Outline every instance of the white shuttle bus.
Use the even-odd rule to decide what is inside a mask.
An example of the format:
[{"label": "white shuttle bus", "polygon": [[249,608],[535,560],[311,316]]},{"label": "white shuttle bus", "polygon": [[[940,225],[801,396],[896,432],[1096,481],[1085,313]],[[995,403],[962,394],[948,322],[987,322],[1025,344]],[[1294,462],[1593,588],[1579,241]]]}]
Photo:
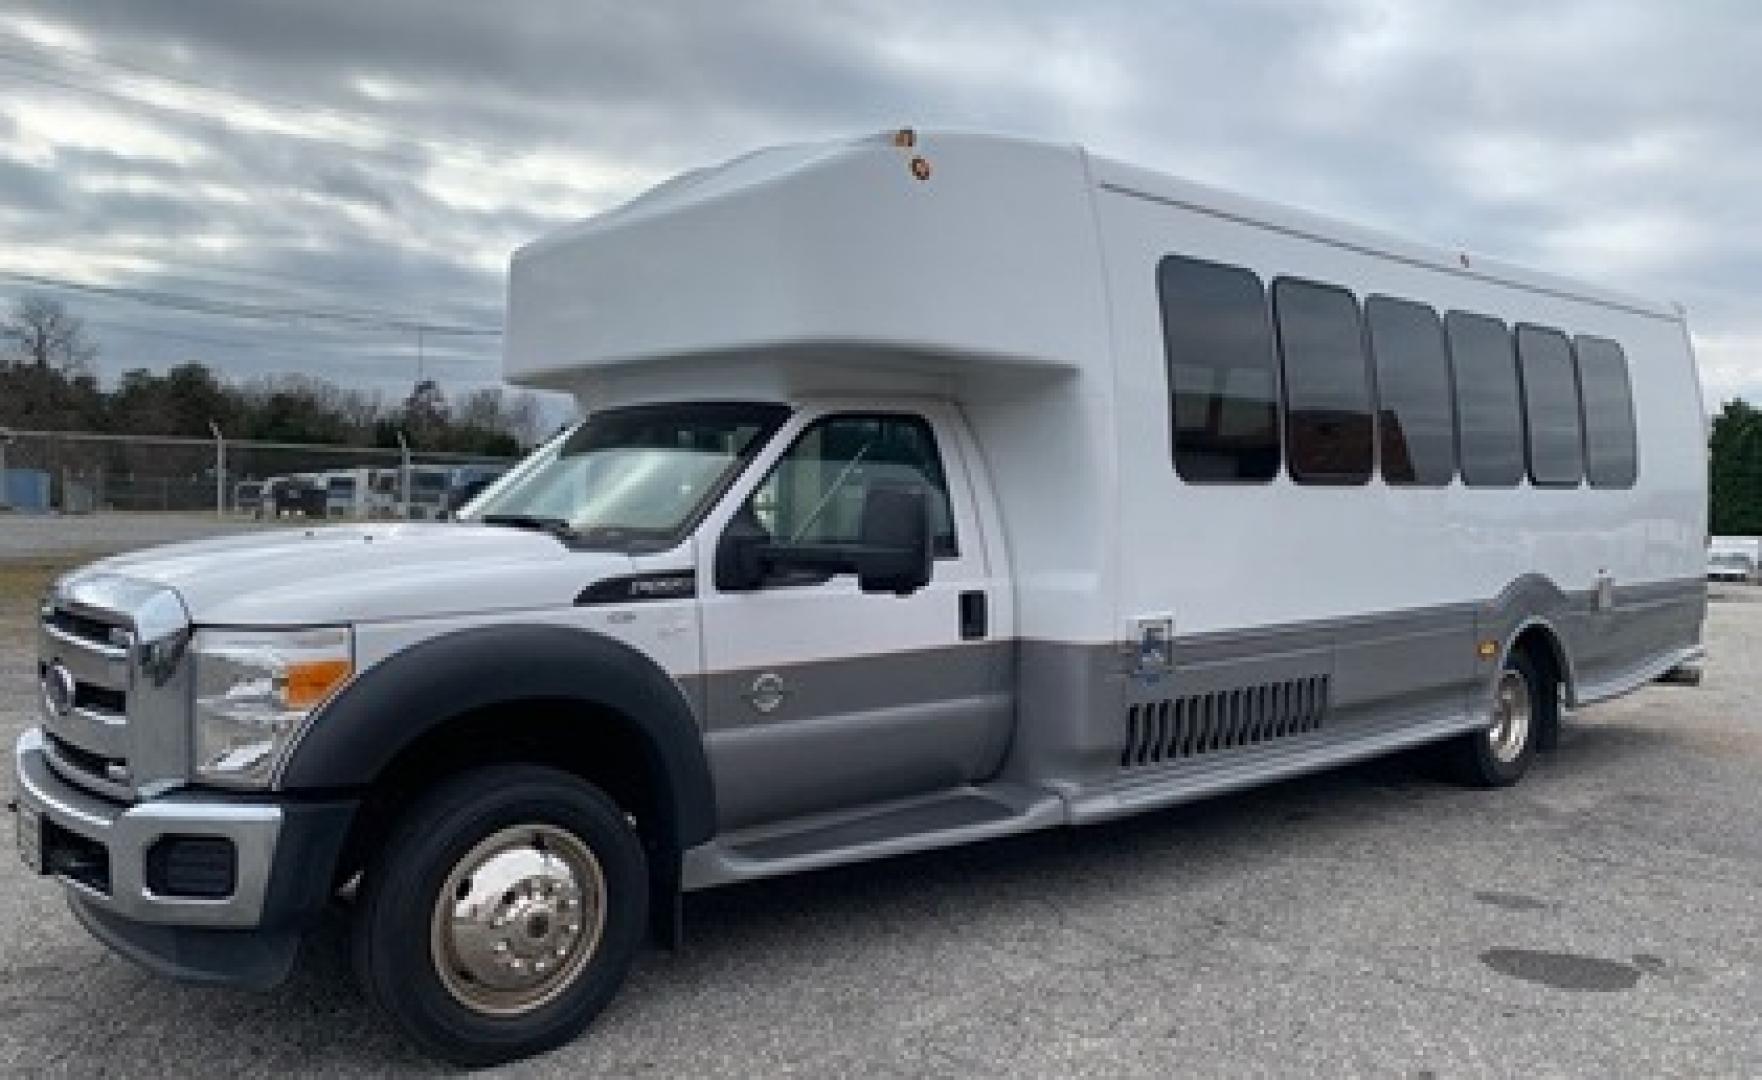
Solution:
[{"label": "white shuttle bus", "polygon": [[369,994],[416,1043],[459,1063],[499,1062],[573,1038],[614,994],[645,935],[677,942],[680,892],[1146,811],[1406,748],[1431,745],[1466,783],[1503,787],[1554,745],[1564,714],[1698,663],[1704,606],[1705,471],[1701,392],[1679,309],[1365,231],[1056,146],[988,137],[899,134],[769,150],[677,178],[617,209],[529,245],[513,257],[505,365],[516,383],[579,394],[589,417],[494,484],[453,523],[366,523],[211,540],[113,558],[69,574],[43,604],[41,722],[18,742],[21,851],[33,869],[61,879],[78,917],[98,938],[159,971],[203,981],[262,986],[281,980],[315,915],[349,883],[357,970]]}]

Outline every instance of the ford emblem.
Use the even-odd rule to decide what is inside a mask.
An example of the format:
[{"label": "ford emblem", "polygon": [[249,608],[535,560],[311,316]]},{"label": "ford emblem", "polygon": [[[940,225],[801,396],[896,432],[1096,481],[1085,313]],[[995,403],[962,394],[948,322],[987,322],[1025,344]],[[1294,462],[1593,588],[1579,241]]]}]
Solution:
[{"label": "ford emblem", "polygon": [[73,675],[58,659],[46,667],[42,677],[42,691],[46,707],[53,716],[66,717],[73,709],[77,691],[77,684]]}]

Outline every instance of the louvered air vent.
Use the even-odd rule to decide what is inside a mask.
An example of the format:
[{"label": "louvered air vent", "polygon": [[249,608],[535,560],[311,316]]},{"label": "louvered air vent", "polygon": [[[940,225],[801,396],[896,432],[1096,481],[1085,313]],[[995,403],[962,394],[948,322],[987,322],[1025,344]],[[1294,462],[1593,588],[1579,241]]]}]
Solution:
[{"label": "louvered air vent", "polygon": [[1316,731],[1322,727],[1327,713],[1329,681],[1324,675],[1132,705],[1127,709],[1125,742],[1121,758],[1121,767],[1132,768],[1196,757]]}]

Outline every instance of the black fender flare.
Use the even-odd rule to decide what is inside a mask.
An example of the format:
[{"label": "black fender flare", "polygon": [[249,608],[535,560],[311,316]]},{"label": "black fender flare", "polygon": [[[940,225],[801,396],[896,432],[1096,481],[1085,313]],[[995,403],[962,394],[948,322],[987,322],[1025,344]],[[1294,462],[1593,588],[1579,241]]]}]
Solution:
[{"label": "black fender flare", "polygon": [[312,717],[280,770],[277,787],[287,792],[367,788],[398,755],[417,740],[453,720],[486,708],[539,700],[580,702],[584,709],[609,710],[627,719],[644,742],[652,772],[666,789],[656,795],[671,812],[671,839],[680,851],[711,839],[717,825],[714,791],[700,729],[679,685],[649,658],[629,646],[593,631],[558,626],[516,623],[491,625],[445,633],[418,643],[364,670]]}]

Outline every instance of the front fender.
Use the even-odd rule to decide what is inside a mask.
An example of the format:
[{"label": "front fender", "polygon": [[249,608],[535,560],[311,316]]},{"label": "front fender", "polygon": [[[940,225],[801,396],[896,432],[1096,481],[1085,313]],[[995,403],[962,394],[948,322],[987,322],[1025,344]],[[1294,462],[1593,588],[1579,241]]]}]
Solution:
[{"label": "front fender", "polygon": [[482,709],[528,701],[579,701],[584,711],[608,710],[625,718],[643,736],[653,773],[668,790],[658,793],[673,812],[674,840],[683,848],[707,841],[714,834],[716,815],[713,786],[698,724],[678,684],[648,657],[626,645],[590,631],[545,625],[501,624],[447,633],[418,643],[364,671],[312,717],[279,773],[277,787],[293,792],[367,787],[404,749],[447,722]]}]

